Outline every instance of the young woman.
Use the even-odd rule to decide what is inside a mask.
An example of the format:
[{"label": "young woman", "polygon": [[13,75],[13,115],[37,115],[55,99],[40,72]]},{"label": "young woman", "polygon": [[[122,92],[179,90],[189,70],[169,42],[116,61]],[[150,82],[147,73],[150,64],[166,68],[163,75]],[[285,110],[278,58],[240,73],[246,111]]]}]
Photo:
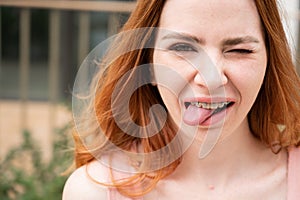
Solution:
[{"label": "young woman", "polygon": [[[214,199],[300,199],[299,185],[300,181],[300,151],[297,147],[300,142],[300,82],[294,67],[278,10],[276,0],[185,0],[138,0],[136,8],[122,30],[125,34],[117,38],[103,63],[108,64],[106,70],[96,74],[93,87],[94,97],[86,113],[95,112],[95,118],[85,118],[90,123],[82,135],[74,134],[76,146],[75,162],[77,168],[69,178],[64,188],[63,199]],[[91,144],[87,145],[82,136],[94,136]],[[150,84],[133,85],[140,80]],[[132,30],[138,30],[140,34],[128,34]],[[116,57],[116,52],[127,52]],[[111,151],[116,146],[120,151]],[[176,135],[183,135],[179,140]],[[153,124],[154,130],[148,127]],[[163,107],[154,108],[158,104]]]}]

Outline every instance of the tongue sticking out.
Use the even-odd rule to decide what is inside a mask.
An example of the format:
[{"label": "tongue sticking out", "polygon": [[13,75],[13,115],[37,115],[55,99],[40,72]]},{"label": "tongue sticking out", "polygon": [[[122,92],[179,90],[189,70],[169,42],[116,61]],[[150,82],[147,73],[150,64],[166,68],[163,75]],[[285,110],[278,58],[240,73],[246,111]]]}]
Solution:
[{"label": "tongue sticking out", "polygon": [[202,123],[211,116],[214,111],[209,109],[199,108],[195,106],[190,105],[185,112],[183,118],[183,120],[186,124],[194,126],[196,125],[200,125]]}]

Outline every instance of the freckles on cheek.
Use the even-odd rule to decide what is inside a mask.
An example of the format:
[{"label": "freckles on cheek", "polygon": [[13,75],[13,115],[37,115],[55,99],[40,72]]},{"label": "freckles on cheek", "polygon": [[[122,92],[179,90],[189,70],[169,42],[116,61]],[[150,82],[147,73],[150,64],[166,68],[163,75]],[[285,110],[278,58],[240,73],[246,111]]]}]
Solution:
[{"label": "freckles on cheek", "polygon": [[154,57],[154,65],[153,63],[154,70],[153,68],[154,74],[155,80],[154,80],[159,87],[161,87],[161,90],[167,90],[174,95],[178,97],[186,85],[188,85],[188,81],[181,71],[177,69],[179,68],[177,67],[181,67],[181,66],[171,61],[167,61],[166,58],[158,55]]},{"label": "freckles on cheek", "polygon": [[235,83],[235,87],[236,85],[240,92],[244,92],[244,96],[246,94],[250,99],[252,98],[256,98],[257,95],[260,90],[261,87],[264,79],[265,74],[265,70],[262,68],[258,68],[256,65],[255,67],[247,68],[243,70],[240,70],[239,76],[238,74]]},{"label": "freckles on cheek", "polygon": [[155,80],[156,84],[160,86],[164,91],[167,90],[171,93],[176,96],[179,96],[180,93],[184,87],[187,83],[187,82],[178,72],[173,70],[173,69],[166,66],[160,65],[155,65]]},{"label": "freckles on cheek", "polygon": [[234,74],[236,75],[234,76],[240,76],[240,80],[241,79],[245,81],[248,80],[250,83],[259,82],[263,79],[265,75],[266,65],[264,62],[258,61],[254,62],[241,62],[238,66],[234,67],[234,71],[231,72]]},{"label": "freckles on cheek", "polygon": [[264,78],[265,72],[264,68],[260,68],[256,65],[244,65],[240,64],[240,65],[229,67],[231,69],[226,73],[227,77],[239,91],[240,90],[250,89],[252,92],[254,88],[260,87]]}]

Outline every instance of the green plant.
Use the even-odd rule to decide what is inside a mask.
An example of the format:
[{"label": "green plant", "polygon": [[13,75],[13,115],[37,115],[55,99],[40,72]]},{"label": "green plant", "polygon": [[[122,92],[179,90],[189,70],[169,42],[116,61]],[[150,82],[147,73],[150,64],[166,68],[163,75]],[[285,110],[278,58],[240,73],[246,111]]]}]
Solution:
[{"label": "green plant", "polygon": [[28,131],[23,131],[23,142],[19,147],[12,149],[0,163],[0,199],[3,200],[13,199],[20,200],[31,200],[50,199],[52,200],[61,199],[62,189],[67,177],[60,174],[67,169],[71,162],[72,156],[72,152],[68,151],[64,151],[69,147],[68,141],[69,141],[65,134],[69,127],[65,127],[57,132],[55,140],[52,145],[53,145],[52,159],[46,163],[42,158],[42,154],[41,149],[33,139]]}]

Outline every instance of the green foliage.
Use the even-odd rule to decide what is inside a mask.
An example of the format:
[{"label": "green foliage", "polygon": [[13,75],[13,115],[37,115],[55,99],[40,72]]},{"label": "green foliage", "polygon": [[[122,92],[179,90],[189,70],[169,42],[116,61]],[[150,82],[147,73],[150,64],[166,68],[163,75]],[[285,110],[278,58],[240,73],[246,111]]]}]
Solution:
[{"label": "green foliage", "polygon": [[0,199],[3,200],[13,199],[20,200],[35,200],[46,199],[57,200],[61,199],[64,184],[67,178],[66,176],[62,176],[61,173],[65,171],[72,162],[72,152],[68,151],[64,151],[69,147],[68,141],[70,140],[66,136],[67,127],[57,132],[53,147],[52,159],[47,162],[42,159],[41,147],[36,144],[28,131],[24,131],[23,136],[23,142],[19,147],[12,149],[0,163]]}]

